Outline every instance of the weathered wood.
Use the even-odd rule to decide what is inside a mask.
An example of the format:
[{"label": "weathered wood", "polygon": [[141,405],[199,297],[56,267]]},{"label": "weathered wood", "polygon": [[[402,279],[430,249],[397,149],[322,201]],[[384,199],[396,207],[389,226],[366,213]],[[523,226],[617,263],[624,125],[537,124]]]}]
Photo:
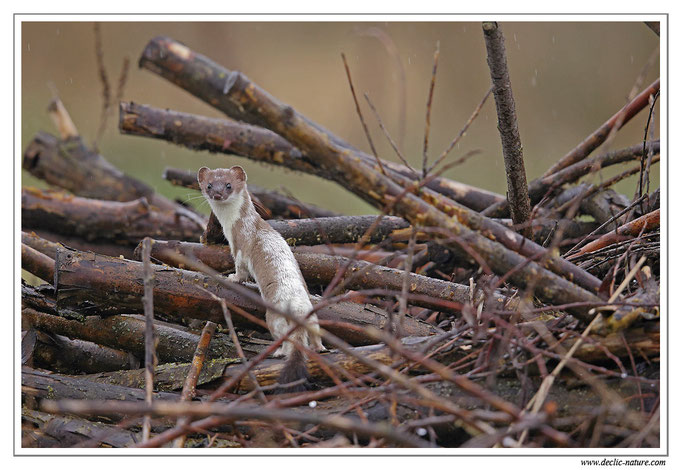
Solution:
[{"label": "weathered wood", "polygon": [[642,232],[646,233],[656,229],[660,226],[660,208],[626,224],[621,226],[614,230],[585,245],[578,251],[570,255],[567,259],[573,259],[582,255],[610,245],[622,240],[636,237]]},{"label": "weathered wood", "polygon": [[125,202],[144,197],[152,205],[164,210],[170,210],[201,225],[201,217],[193,211],[158,194],[146,183],[125,174],[109,162],[100,154],[87,148],[80,137],[74,136],[61,140],[45,132],[39,132],[29,144],[24,153],[22,167],[38,178],[42,179],[51,185],[65,189],[74,194],[83,197]]},{"label": "weathered wood", "polygon": [[[460,221],[435,208],[420,198],[408,192],[391,180],[367,166],[362,158],[352,151],[331,142],[329,136],[311,124],[291,107],[280,102],[238,72],[229,73],[230,79],[220,99],[232,106],[239,106],[245,113],[257,115],[261,124],[277,133],[301,150],[303,155],[314,156],[318,166],[332,175],[333,180],[375,206],[381,208],[388,206],[394,214],[403,216],[416,225],[436,227],[455,237],[457,241],[448,241],[448,246],[466,256],[467,252],[462,243],[474,250],[491,270],[500,274],[510,273],[508,281],[522,288],[531,285],[535,288],[534,293],[544,301],[556,304],[566,304],[574,302],[599,302],[598,297],[519,255],[463,225]],[[157,61],[160,47],[171,44],[170,39],[157,39],[148,46],[147,51],[153,51],[153,59]],[[571,307],[570,311],[588,323],[592,317],[587,308]],[[595,284],[593,292],[597,291],[599,280],[573,266],[574,273]],[[161,58],[169,63],[176,63],[181,70],[185,65],[175,54],[172,58]],[[192,52],[184,46],[180,46],[186,53],[184,57],[194,57]],[[550,262],[565,265],[555,256]],[[148,55],[146,51],[144,62],[151,62]],[[175,73],[166,68],[169,77]]]},{"label": "weathered wood", "polygon": [[[633,160],[642,156],[643,146],[638,144],[627,148],[598,155],[577,162],[556,172],[531,181],[528,190],[531,203],[536,204],[552,189],[557,189],[566,184],[571,183],[588,174],[598,169]],[[508,211],[507,201],[503,201],[487,208],[482,213],[489,217],[505,217]],[[660,152],[660,140],[650,142],[650,150],[655,154]]]},{"label": "weathered wood", "polygon": [[[288,244],[292,246],[303,245],[316,245],[329,243],[333,244],[348,243],[355,243],[360,240],[367,231],[375,222],[378,216],[368,215],[364,216],[350,216],[324,217],[308,219],[280,220],[268,220],[269,225],[280,233]],[[409,223],[399,217],[385,216],[378,224],[367,239],[367,243],[372,244],[378,243],[390,237],[395,231],[409,227]],[[219,222],[212,213],[203,238],[204,243],[227,244]]]},{"label": "weathered wood", "polygon": [[[380,209],[392,204],[394,213],[412,218],[413,223],[436,226],[447,231],[453,231],[457,237],[462,230],[475,239],[480,236],[470,230],[478,231],[511,250],[519,250],[524,257],[543,260],[545,267],[592,292],[597,292],[600,282],[595,277],[558,257],[548,255],[544,249],[512,231],[445,197],[426,188],[418,192],[425,202],[416,202],[417,196],[405,193],[404,187],[415,187],[416,181],[392,173],[390,179],[373,169],[372,158],[342,145],[337,145],[326,130],[322,130],[292,108],[278,101],[239,72],[226,70],[169,38],[156,38],[148,44],[140,63],[182,87],[187,86],[197,91],[198,95],[211,94],[210,88],[220,83],[222,92],[211,104],[233,111],[255,118],[258,124],[268,128],[286,139],[302,151],[302,157],[314,164],[316,173],[334,181]],[[220,231],[209,221],[209,232],[204,241],[221,241]],[[206,68],[197,71],[206,81],[197,83],[198,76],[186,76],[187,70],[194,69],[199,62]],[[424,214],[430,204],[439,210],[433,214],[440,222],[432,220],[427,223]],[[530,277],[519,273],[510,277],[525,286]],[[503,260],[503,273],[521,264],[523,260],[509,264]],[[465,256],[467,250],[455,241],[451,247]],[[498,257],[492,253],[495,245],[486,243],[487,256]],[[398,204],[393,203],[399,194],[405,194]],[[215,81],[214,73],[218,73],[224,79]]]},{"label": "weathered wood", "polygon": [[204,228],[183,217],[178,217],[174,211],[162,210],[149,205],[145,198],[133,201],[123,202],[83,198],[59,191],[52,191],[23,188],[22,193],[22,230],[38,229],[81,238],[88,242],[101,240],[128,245],[137,245],[141,239],[147,236],[163,239],[178,239],[198,241]]},{"label": "weathered wood", "polygon": [[[57,268],[56,285],[58,310],[63,306],[79,311],[87,311],[93,303],[98,305],[99,312],[104,314],[125,313],[137,313],[141,311],[142,286],[140,282],[142,275],[142,263],[59,248],[56,261]],[[265,310],[262,305],[254,303],[247,297],[225,287],[205,275],[164,266],[154,266],[155,278],[154,294],[155,314],[177,319],[186,318],[196,318],[222,324],[224,320],[221,304],[212,296],[225,299],[228,304],[234,305],[261,319],[265,318]],[[316,312],[322,325],[334,334],[352,344],[367,344],[374,342],[362,332],[345,328],[344,322],[360,326],[370,324],[382,329],[389,320],[387,312],[375,306],[343,302],[321,308]],[[402,332],[407,336],[414,335],[423,336],[436,333],[438,329],[412,318],[407,318]],[[235,325],[246,325],[252,328],[258,327],[240,315],[234,315]],[[253,292],[257,291],[256,285],[249,285]],[[319,300],[313,295],[313,305]]]},{"label": "weathered wood", "polygon": [[[49,184],[66,189],[72,193],[83,197],[96,198],[114,201],[130,201],[144,197],[151,201],[155,199],[153,188],[144,183],[124,174],[108,162],[103,156],[87,149],[80,137],[61,140],[47,133],[39,132],[29,144],[24,153],[22,167],[36,177],[44,180]],[[175,205],[169,201],[160,205],[169,208]]]},{"label": "weathered wood", "polygon": [[52,370],[57,372],[69,374],[90,373],[109,371],[133,369],[139,366],[137,359],[130,354],[120,350],[77,339],[71,339],[64,336],[53,334],[47,334],[41,331],[29,330],[35,333],[36,340],[32,355],[32,365],[39,368]]},{"label": "weathered wood", "polygon": [[[390,268],[359,260],[353,261],[347,258],[322,254],[293,252],[307,284],[325,286],[329,284],[339,270],[347,266],[346,273],[341,279],[344,288],[356,290],[379,289],[400,293],[405,274],[404,270]],[[409,304],[445,311],[459,311],[461,305],[469,302],[473,299],[477,303],[485,300],[482,292],[472,294],[468,286],[411,273],[408,276],[409,294],[423,297],[410,299]],[[176,241],[154,241],[152,248],[152,258],[173,266],[178,264],[167,251],[180,254],[191,259],[196,258],[208,266],[220,272],[233,271],[234,263],[229,247],[221,245],[205,245]],[[503,308],[506,299],[501,295],[494,295],[491,300],[493,304]],[[494,305],[487,304],[486,308],[494,308]],[[447,305],[447,302],[455,302],[455,305]]]},{"label": "weathered wood", "polygon": [[[154,390],[171,391],[182,390],[186,378],[191,368],[191,363],[169,363],[155,366],[153,376]],[[85,380],[94,382],[134,388],[144,389],[146,384],[145,375],[146,368],[131,370],[123,370],[91,374],[80,376]],[[242,362],[237,358],[218,358],[206,361],[203,365],[197,380],[197,385],[203,385],[223,377],[226,366]]]},{"label": "weathered wood", "polygon": [[[81,376],[71,376],[51,373],[30,368],[22,367],[21,379],[22,391],[37,398],[54,400],[67,399],[87,400],[89,399],[118,400],[130,402],[144,402],[144,391],[140,389],[96,382],[86,379]],[[154,393],[156,399],[177,401],[180,393],[160,392]]]},{"label": "weathered wood", "polygon": [[51,282],[54,278],[55,272],[54,260],[46,255],[26,245],[22,244],[22,252],[21,254],[22,268],[45,281]]},{"label": "weathered wood", "polygon": [[22,422],[37,425],[41,431],[57,440],[59,447],[65,448],[70,447],[81,448],[87,443],[90,448],[94,444],[98,447],[129,448],[141,441],[141,436],[137,433],[113,425],[91,421],[71,416],[58,416],[22,407]]},{"label": "weathered wood", "polygon": [[[498,119],[498,129],[500,134],[505,165],[507,184],[507,195],[511,211],[511,217],[515,225],[523,227],[531,218],[531,211],[523,153],[511,83],[508,70],[504,36],[497,22],[483,22],[482,26],[487,50],[487,62],[489,66]],[[532,234],[530,226],[525,226],[520,232],[530,239]]]},{"label": "weathered wood", "polygon": [[[144,322],[139,316],[123,315],[114,315],[103,318],[96,316],[89,316],[81,321],[71,320],[52,314],[29,308],[22,308],[22,324],[44,331],[79,339],[127,351],[133,354],[141,360],[144,356]],[[157,347],[157,355],[160,363],[175,362],[190,362],[200,337],[180,326],[156,320],[155,325],[158,340]],[[208,351],[208,358],[231,357],[237,356],[234,346],[228,336],[223,334],[216,334]],[[266,346],[267,342],[241,337],[240,342],[246,355],[250,357],[262,351]]]},{"label": "weathered wood", "polygon": [[[234,85],[241,86],[240,82],[246,79],[240,72],[229,70],[206,57],[193,51],[186,46],[168,37],[156,37],[149,42],[142,54],[139,62],[140,66],[155,73],[187,91],[235,120],[267,128],[266,121],[258,110],[249,106],[243,106],[244,102],[233,98],[229,92]],[[435,178],[427,185],[432,189],[442,193],[475,210],[482,210],[492,198],[496,199],[501,196],[443,178]],[[340,138],[304,116],[300,116],[304,121],[325,136],[327,140],[340,147],[353,151],[371,168],[377,164],[375,157],[359,151]],[[402,165],[383,160],[382,164],[390,176],[410,173],[410,177],[414,178],[409,169]],[[150,130],[137,125],[138,131],[150,134],[163,134],[152,126]],[[316,165],[314,171],[307,171],[322,176],[325,172],[324,168],[320,168]],[[139,107],[135,110],[139,114],[146,110]],[[305,160],[306,156],[301,154],[301,159]],[[135,115],[131,119],[139,119]]]}]

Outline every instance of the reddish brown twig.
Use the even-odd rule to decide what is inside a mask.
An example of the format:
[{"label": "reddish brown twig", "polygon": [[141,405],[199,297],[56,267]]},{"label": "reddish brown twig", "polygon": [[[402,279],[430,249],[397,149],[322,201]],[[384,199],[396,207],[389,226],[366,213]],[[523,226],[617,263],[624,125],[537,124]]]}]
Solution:
[{"label": "reddish brown twig", "polygon": [[624,225],[617,229],[602,236],[598,239],[591,242],[575,253],[567,258],[571,260],[583,254],[588,253],[620,241],[625,238],[630,238],[638,236],[643,230],[650,231],[659,227],[660,223],[660,208],[634,220]]},{"label": "reddish brown twig", "polygon": [[566,167],[583,159],[604,142],[608,137],[612,129],[620,122],[619,128],[623,126],[639,112],[647,106],[649,101],[649,96],[656,93],[660,87],[660,79],[658,79],[644,90],[610,118],[582,142],[576,147],[564,156],[548,170],[543,175],[544,178]]},{"label": "reddish brown twig", "polygon": [[[207,321],[204,327],[192,361],[191,366],[182,389],[180,401],[191,401],[196,392],[196,387],[198,378],[203,366],[204,360],[207,354],[210,343],[217,326],[217,324],[210,321]],[[174,443],[174,447],[184,447],[185,439],[185,435],[177,439]],[[177,426],[182,426],[188,422],[187,417],[182,417],[178,419]]]},{"label": "reddish brown twig", "polygon": [[340,53],[342,58],[350,89],[356,109],[359,118],[372,152],[375,158],[380,170],[382,174],[386,174],[380,159],[378,155],[374,145],[368,128],[366,124],[359,105],[353,84],[349,67],[344,53]]}]

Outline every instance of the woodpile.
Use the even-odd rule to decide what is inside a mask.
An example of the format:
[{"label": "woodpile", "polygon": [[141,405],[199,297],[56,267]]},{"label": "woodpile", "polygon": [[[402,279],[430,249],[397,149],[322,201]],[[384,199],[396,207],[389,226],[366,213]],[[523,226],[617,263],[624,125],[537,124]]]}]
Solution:
[{"label": "woodpile", "polygon": [[[22,268],[31,275],[22,280],[22,446],[31,447],[281,446],[286,447],[512,447],[659,446],[660,203],[657,193],[641,189],[632,201],[610,188],[620,178],[637,173],[642,182],[659,159],[660,142],[649,138],[620,150],[601,150],[620,126],[655,103],[660,81],[653,82],[538,179],[526,183],[502,34],[496,23],[483,24],[507,172],[511,179],[509,198],[443,177],[445,157],[417,169],[364,153],[269,94],[240,71],[228,69],[169,37],[151,39],[138,64],[223,112],[230,119],[216,119],[124,101],[119,104],[120,133],[163,140],[189,149],[237,156],[330,180],[375,207],[381,215],[349,216],[257,186],[248,186],[269,224],[285,238],[302,269],[329,353],[308,352],[308,367],[316,389],[296,393],[278,393],[277,377],[284,361],[269,357],[282,341],[272,342],[264,322],[265,305],[255,285],[227,282],[235,264],[216,218],[164,197],[133,176],[124,174],[83,141],[60,101],[49,107],[60,134],[38,133],[24,151],[23,168],[52,186],[50,190],[22,187]],[[195,173],[168,167],[164,175],[170,183],[198,191]],[[589,178],[602,167],[625,166],[619,177],[606,181]]]}]

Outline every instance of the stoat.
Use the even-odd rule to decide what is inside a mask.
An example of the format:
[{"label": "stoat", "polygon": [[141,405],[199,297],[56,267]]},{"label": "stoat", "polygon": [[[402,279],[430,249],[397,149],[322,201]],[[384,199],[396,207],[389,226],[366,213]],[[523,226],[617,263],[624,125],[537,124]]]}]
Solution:
[{"label": "stoat", "polygon": [[[282,236],[258,215],[246,188],[247,175],[241,166],[234,166],[228,169],[210,169],[203,166],[198,173],[198,181],[203,194],[221,225],[235,262],[236,272],[228,276],[228,280],[234,282],[244,282],[251,276],[255,280],[264,299],[279,309],[302,319],[308,315],[312,308],[308,290],[297,262],[290,248]],[[288,360],[278,380],[281,385],[308,378],[305,356],[287,339],[273,355],[278,357],[286,356]],[[281,315],[266,309],[266,322],[272,337],[277,341],[295,324]],[[307,347],[312,347],[319,351],[324,350],[319,334],[310,334],[304,328],[299,328],[288,338]],[[319,331],[318,317],[314,313],[306,319],[307,324]],[[305,388],[304,384],[295,388],[299,390]],[[286,391],[294,391],[293,386]]]}]

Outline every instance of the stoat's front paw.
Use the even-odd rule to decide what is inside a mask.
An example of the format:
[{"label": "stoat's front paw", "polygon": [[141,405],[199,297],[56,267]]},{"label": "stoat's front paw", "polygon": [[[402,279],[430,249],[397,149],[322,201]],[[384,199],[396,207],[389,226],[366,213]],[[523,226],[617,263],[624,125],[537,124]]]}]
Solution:
[{"label": "stoat's front paw", "polygon": [[236,273],[231,273],[233,274],[228,275],[227,280],[230,282],[240,283],[244,281],[238,277]]},{"label": "stoat's front paw", "polygon": [[284,357],[286,354],[283,348],[283,346],[281,346],[271,355],[274,357]]}]

